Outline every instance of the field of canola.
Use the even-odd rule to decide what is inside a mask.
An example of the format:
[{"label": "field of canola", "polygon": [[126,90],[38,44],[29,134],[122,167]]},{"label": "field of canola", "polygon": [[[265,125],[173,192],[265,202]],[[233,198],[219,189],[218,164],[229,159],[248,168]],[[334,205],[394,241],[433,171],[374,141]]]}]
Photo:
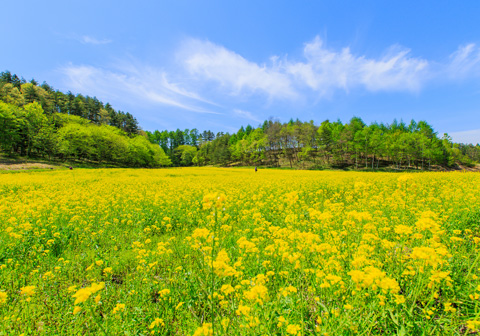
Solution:
[{"label": "field of canola", "polygon": [[0,174],[0,335],[372,335],[470,335],[480,329],[480,173],[418,173],[410,174],[294,171],[239,169],[188,168],[182,169],[148,170],[121,169],[30,172]]}]

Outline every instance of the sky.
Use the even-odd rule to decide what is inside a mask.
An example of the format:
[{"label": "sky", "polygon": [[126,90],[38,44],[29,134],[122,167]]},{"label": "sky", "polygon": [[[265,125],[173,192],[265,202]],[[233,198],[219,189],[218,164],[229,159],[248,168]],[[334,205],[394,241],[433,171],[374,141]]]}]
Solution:
[{"label": "sky", "polygon": [[389,124],[395,119],[407,122],[425,120],[441,135],[448,133],[455,142],[480,143],[480,6],[479,1],[367,1],[281,1],[211,1],[207,0],[121,1],[37,1],[2,1],[2,18],[0,22],[0,71],[8,70],[28,80],[45,81],[56,89],[92,96],[136,117],[142,129],[150,131],[159,130],[191,129],[233,132],[249,124],[255,127],[271,117],[285,123],[292,118],[319,124],[326,119],[347,122],[356,115],[368,124],[375,122]]}]

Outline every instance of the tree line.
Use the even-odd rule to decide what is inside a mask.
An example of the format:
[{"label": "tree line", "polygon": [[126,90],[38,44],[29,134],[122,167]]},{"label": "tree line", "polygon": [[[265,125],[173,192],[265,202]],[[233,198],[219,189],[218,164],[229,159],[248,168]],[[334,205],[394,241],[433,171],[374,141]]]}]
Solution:
[{"label": "tree line", "polygon": [[367,125],[359,117],[354,117],[347,123],[326,120],[317,126],[313,121],[305,122],[293,119],[285,123],[275,120],[267,120],[256,128],[249,125],[232,134],[220,132],[216,134],[210,131],[186,130],[146,132],[150,141],[160,146],[170,158],[174,165],[180,166],[217,164],[222,165],[251,165],[282,166],[310,168],[346,167],[376,169],[383,167],[429,169],[434,165],[452,167],[458,164],[473,166],[480,158],[480,145],[454,144],[446,133],[440,138],[431,125],[424,121],[417,122],[413,120],[408,124],[394,120],[391,124],[375,123]]},{"label": "tree line", "polygon": [[27,82],[8,72],[2,72],[0,76],[0,149],[5,156],[21,156],[29,158],[44,158],[49,160],[80,161],[134,167],[155,167],[171,165],[171,161],[160,146],[152,144],[138,126],[136,119],[130,114],[115,110],[108,104],[104,104],[97,99],[53,90],[45,83],[40,86],[34,80]]},{"label": "tree line", "polygon": [[391,124],[375,123],[367,125],[359,117],[354,117],[347,123],[325,120],[318,126],[313,121],[303,122],[298,119],[283,123],[277,120],[268,120],[255,127],[248,125],[231,134],[222,132],[215,133],[209,130],[201,132],[197,129],[145,132],[141,130],[136,119],[129,113],[114,110],[110,104],[101,102],[97,98],[55,90],[45,82],[40,85],[33,79],[29,82],[7,71],[0,73],[0,148],[4,155],[34,157],[63,160],[78,160],[138,167],[209,165],[263,165],[277,167],[283,166],[309,168],[347,167],[377,169],[383,167],[429,169],[433,165],[451,167],[460,164],[471,166],[480,161],[480,145],[457,144],[446,134],[440,137],[426,121],[412,121],[408,124],[394,120]]},{"label": "tree line", "polygon": [[0,101],[18,106],[22,106],[34,102],[38,102],[46,114],[60,113],[78,116],[89,120],[94,124],[102,124],[116,127],[124,131],[129,134],[136,134],[140,129],[137,121],[129,112],[117,111],[108,103],[104,104],[95,97],[84,96],[80,94],[75,95],[71,92],[64,93],[54,89],[44,81],[40,86],[34,78],[28,82],[23,78],[19,78],[16,74],[6,71],[0,73]]}]

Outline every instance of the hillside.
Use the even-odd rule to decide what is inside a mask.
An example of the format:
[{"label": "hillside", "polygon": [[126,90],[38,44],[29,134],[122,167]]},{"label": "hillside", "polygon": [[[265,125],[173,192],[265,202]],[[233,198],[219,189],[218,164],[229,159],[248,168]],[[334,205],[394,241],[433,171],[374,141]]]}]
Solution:
[{"label": "hillside", "polygon": [[249,125],[232,134],[220,132],[216,134],[209,131],[200,133],[196,130],[157,131],[147,134],[151,142],[159,145],[170,158],[174,165],[181,166],[197,165],[248,166],[286,167],[304,169],[369,169],[376,170],[388,168],[397,170],[406,169],[457,169],[463,166],[473,168],[480,158],[480,145],[454,144],[447,133],[440,138],[431,125],[424,121],[417,122],[413,120],[408,124],[394,120],[391,124],[374,123],[367,125],[359,117],[354,117],[345,125],[339,120],[332,122],[326,119],[318,127],[314,121],[304,122],[293,119],[286,123],[282,123],[276,120],[269,120],[255,128]]},{"label": "hillside", "polygon": [[130,114],[114,110],[108,103],[104,104],[95,98],[63,93],[54,90],[45,83],[40,86],[33,80],[29,83],[8,72],[0,73],[0,147],[2,156],[21,161],[27,159],[37,159],[65,163],[70,162],[91,165],[110,165],[126,167],[157,167],[171,165],[170,161],[161,148],[150,143],[138,126],[136,119]]},{"label": "hillside", "polygon": [[325,120],[318,125],[314,121],[304,122],[292,119],[286,123],[270,119],[255,127],[242,127],[235,133],[230,133],[182,129],[147,132],[142,131],[135,117],[130,113],[115,110],[110,104],[101,102],[97,98],[55,90],[45,82],[40,85],[33,79],[29,82],[6,70],[0,74],[0,122],[3,126],[0,130],[0,147],[3,157],[20,160],[40,160],[98,167],[103,166],[140,167],[181,166],[203,165],[284,167],[299,169],[367,169],[376,170],[389,169],[400,170],[407,169],[426,170],[474,168],[480,159],[480,145],[454,144],[448,134],[439,135],[428,122],[411,120],[409,124],[395,120],[391,124],[375,123],[367,125],[357,116],[346,122]]}]

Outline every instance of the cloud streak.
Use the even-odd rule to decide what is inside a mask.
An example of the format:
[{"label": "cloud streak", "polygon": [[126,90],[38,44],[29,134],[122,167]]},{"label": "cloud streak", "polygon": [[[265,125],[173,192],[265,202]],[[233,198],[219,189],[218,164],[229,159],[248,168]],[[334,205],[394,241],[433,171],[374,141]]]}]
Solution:
[{"label": "cloud streak", "polygon": [[183,44],[182,49],[179,53],[182,62],[189,73],[195,75],[199,81],[205,80],[218,83],[233,96],[262,92],[272,98],[294,98],[298,95],[293,88],[290,77],[272,65],[268,66],[264,64],[260,65],[247,60],[234,52],[223,47],[210,42],[191,39]]},{"label": "cloud streak", "polygon": [[142,104],[160,104],[175,107],[197,113],[216,114],[221,114],[202,107],[197,103],[214,105],[194,92],[190,92],[182,88],[177,84],[169,81],[165,72],[154,68],[138,66],[131,64],[123,64],[116,70],[107,70],[96,67],[83,65],[70,65],[62,68],[61,71],[66,77],[67,86],[79,92],[101,96],[103,99],[121,101],[134,100]]},{"label": "cloud streak", "polygon": [[303,60],[297,61],[290,60],[286,57],[272,56],[268,64],[259,64],[250,61],[238,54],[212,42],[190,39],[183,44],[180,55],[181,61],[189,73],[195,75],[199,82],[205,81],[218,83],[223,89],[228,91],[230,95],[237,96],[255,93],[262,93],[273,99],[296,99],[303,95],[306,87],[320,97],[339,89],[347,91],[356,88],[363,88],[370,92],[385,91],[419,91],[427,77],[429,61],[418,58],[411,57],[408,49],[393,46],[381,57],[377,59],[370,59],[363,56],[354,56],[348,48],[336,51],[328,49],[320,38],[316,37],[313,41],[306,43],[303,52]]},{"label": "cloud streak", "polygon": [[477,145],[475,144],[480,144],[480,129],[475,129],[473,130],[462,131],[456,132],[450,132],[449,135],[451,136],[453,141],[459,143],[472,144]]},{"label": "cloud streak", "polygon": [[467,77],[480,77],[480,48],[473,43],[467,45],[459,47],[455,52],[450,55],[450,62],[446,68],[446,71],[450,78],[457,79],[463,79]]},{"label": "cloud streak", "polygon": [[361,87],[369,91],[416,91],[420,89],[428,67],[428,61],[417,58],[409,57],[409,50],[398,47],[391,47],[384,56],[377,59],[369,59],[363,56],[354,56],[348,47],[338,51],[328,50],[320,38],[316,37],[313,41],[305,45],[303,52],[306,62],[295,62],[285,61],[284,66],[287,72],[297,79],[297,83],[307,86],[320,95],[324,95],[336,89],[350,90],[357,87]]},{"label": "cloud streak", "polygon": [[84,44],[101,45],[108,44],[112,42],[112,40],[106,39],[99,39],[89,36],[85,35],[81,37],[80,36],[79,41]]},{"label": "cloud streak", "polygon": [[251,112],[238,109],[233,109],[234,115],[235,115],[243,119],[246,119],[260,123],[262,121],[253,115]]},{"label": "cloud streak", "polygon": [[[67,87],[86,94],[97,95],[103,99],[149,107],[163,105],[202,114],[223,114],[215,111],[225,110],[230,116],[259,122],[261,117],[240,109],[232,108],[232,104],[249,101],[259,103],[265,98],[270,102],[286,102],[317,101],[341,91],[349,93],[357,90],[374,93],[383,92],[406,92],[417,93],[434,81],[443,82],[456,81],[480,77],[480,48],[474,43],[461,46],[442,62],[412,56],[409,49],[394,45],[377,57],[358,56],[348,47],[337,49],[328,48],[320,38],[316,37],[312,41],[305,43],[301,55],[296,59],[273,54],[266,63],[256,63],[220,45],[208,41],[190,38],[183,41],[176,52],[177,68],[160,68],[150,66],[130,60],[103,68],[86,65],[68,65],[61,69],[66,79]],[[107,40],[97,40],[84,37],[85,43],[107,43]]]},{"label": "cloud streak", "polygon": [[311,96],[319,98],[329,96],[339,90],[347,92],[358,89],[370,92],[419,92],[432,81],[459,80],[474,77],[480,77],[480,48],[474,43],[459,47],[444,63],[412,56],[409,49],[396,45],[391,46],[379,57],[368,57],[361,55],[356,55],[347,47],[337,50],[329,49],[320,38],[317,37],[305,44],[300,59],[293,60],[285,56],[271,55],[269,62],[260,64],[251,61],[234,52],[212,42],[195,39],[189,39],[184,42],[178,54],[181,62],[188,73],[195,76],[198,84],[213,83],[218,85],[219,90],[225,91],[232,96],[244,97],[259,93],[276,100],[294,100]]}]

